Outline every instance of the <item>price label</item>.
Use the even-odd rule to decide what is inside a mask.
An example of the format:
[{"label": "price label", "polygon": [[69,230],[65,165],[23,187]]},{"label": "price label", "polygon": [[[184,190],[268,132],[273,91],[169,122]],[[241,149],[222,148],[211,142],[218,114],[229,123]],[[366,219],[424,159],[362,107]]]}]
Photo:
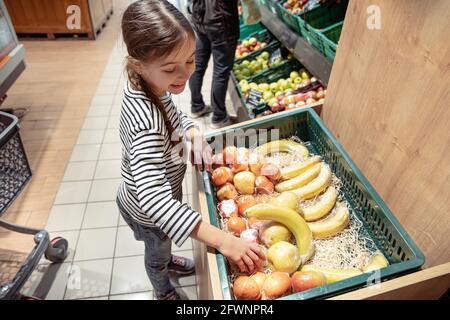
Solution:
[{"label": "price label", "polygon": [[269,65],[271,66],[273,65],[275,61],[280,60],[282,59],[281,50],[281,48],[277,48],[274,52],[273,51],[269,58]]},{"label": "price label", "polygon": [[258,106],[259,105],[263,95],[263,93],[257,90],[253,89],[249,90],[248,103],[249,104],[254,107]]}]

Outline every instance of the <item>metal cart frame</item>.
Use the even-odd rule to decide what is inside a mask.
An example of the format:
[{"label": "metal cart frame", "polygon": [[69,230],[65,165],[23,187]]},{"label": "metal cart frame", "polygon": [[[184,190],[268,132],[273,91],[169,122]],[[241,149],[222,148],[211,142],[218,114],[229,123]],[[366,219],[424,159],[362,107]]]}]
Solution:
[{"label": "metal cart frame", "polygon": [[[50,261],[54,263],[60,263],[64,261],[68,253],[68,243],[66,239],[58,237],[51,240],[48,232],[44,230],[40,230],[14,224],[4,220],[1,217],[18,196],[31,178],[32,174],[19,133],[19,125],[17,117],[0,111],[0,125],[4,125],[4,129],[0,131],[0,185],[5,190],[0,190],[0,227],[12,231],[25,234],[34,235],[34,241],[36,245],[27,257],[14,278],[9,282],[5,284],[0,284],[0,300],[35,299],[32,297],[26,297],[19,292],[39,263],[43,255]],[[7,143],[14,143],[20,156],[13,159],[20,159],[22,167],[22,172],[18,171],[14,163],[7,158],[10,153],[9,150],[1,151],[8,148]],[[20,179],[20,183],[15,183],[14,179]]]}]

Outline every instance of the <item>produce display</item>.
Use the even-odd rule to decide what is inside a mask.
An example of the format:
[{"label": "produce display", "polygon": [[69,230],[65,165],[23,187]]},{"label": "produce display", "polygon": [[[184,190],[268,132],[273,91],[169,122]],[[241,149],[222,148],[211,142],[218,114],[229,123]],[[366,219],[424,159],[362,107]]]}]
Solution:
[{"label": "produce display", "polygon": [[233,66],[233,71],[237,80],[241,81],[245,79],[256,75],[270,68],[274,68],[278,66],[292,58],[292,55],[290,55],[285,59],[280,56],[279,58],[271,62],[269,60],[270,55],[269,51],[264,51],[258,55],[255,60],[245,60],[240,63]]},{"label": "produce display", "polygon": [[245,57],[251,53],[267,46],[267,43],[258,41],[255,37],[251,37],[251,38],[245,40],[238,44],[235,53],[235,58],[238,59]]},{"label": "produce display", "polygon": [[288,0],[284,2],[283,1],[282,5],[285,9],[289,11],[293,14],[300,14],[311,9],[317,5],[326,1],[322,0]]},{"label": "produce display", "polygon": [[308,290],[388,266],[388,262],[381,252],[377,251],[374,243],[364,232],[361,221],[352,214],[341,189],[342,182],[332,173],[329,165],[318,155],[311,154],[306,144],[294,137],[290,139],[273,141],[251,149],[229,146],[213,157],[212,181],[216,189],[221,228],[247,241],[257,243],[266,249],[266,260],[263,268],[252,274],[244,274],[231,264],[229,277],[234,295],[236,299],[275,299],[293,293]]},{"label": "produce display", "polygon": [[275,82],[267,83],[263,82],[258,84],[254,82],[249,82],[244,79],[239,82],[239,87],[247,102],[249,98],[251,90],[262,92],[261,104],[267,104],[270,109],[256,116],[259,117],[285,110],[289,110],[307,106],[317,102],[323,102],[325,98],[327,90],[322,85],[316,78],[311,76],[303,67],[298,71],[291,71],[289,77],[280,79]]}]

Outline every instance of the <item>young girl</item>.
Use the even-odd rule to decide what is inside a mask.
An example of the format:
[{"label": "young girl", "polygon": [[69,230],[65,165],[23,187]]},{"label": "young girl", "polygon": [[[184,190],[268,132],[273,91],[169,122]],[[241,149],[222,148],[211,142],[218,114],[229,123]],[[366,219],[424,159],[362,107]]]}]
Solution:
[{"label": "young girl", "polygon": [[169,271],[187,274],[194,272],[193,260],[171,255],[171,241],[180,247],[189,236],[217,249],[244,272],[251,272],[262,264],[265,257],[263,252],[257,245],[244,241],[202,221],[200,214],[181,201],[182,197],[182,182],[185,174],[186,166],[183,162],[173,160],[172,152],[176,144],[171,137],[180,136],[197,145],[197,141],[202,140],[203,149],[195,151],[196,158],[202,158],[207,164],[211,156],[211,152],[199,131],[188,117],[176,108],[171,99],[171,94],[178,94],[182,92],[195,67],[195,35],[188,20],[167,1],[153,0],[141,0],[135,2],[128,7],[123,16],[122,27],[123,38],[128,50],[127,72],[129,80],[125,88],[120,121],[120,134],[122,146],[122,172],[123,180],[119,188],[117,202],[122,216],[134,232],[135,238],[145,242],[145,267],[158,299],[180,299],[169,280]]}]

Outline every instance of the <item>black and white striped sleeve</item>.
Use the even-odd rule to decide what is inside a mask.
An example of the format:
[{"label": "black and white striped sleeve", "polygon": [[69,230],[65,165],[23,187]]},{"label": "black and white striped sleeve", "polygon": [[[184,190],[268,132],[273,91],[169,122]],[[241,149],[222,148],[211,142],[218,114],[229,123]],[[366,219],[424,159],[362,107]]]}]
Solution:
[{"label": "black and white striped sleeve", "polygon": [[190,129],[194,127],[198,129],[200,128],[183,112],[184,111],[178,110],[181,121],[181,124],[185,132]]},{"label": "black and white striped sleeve", "polygon": [[148,217],[150,221],[159,227],[174,241],[177,246],[181,246],[201,219],[200,214],[188,207],[188,205],[173,199],[171,187],[169,182],[166,177],[166,167],[163,159],[164,147],[164,139],[163,135],[155,130],[144,130],[137,133],[133,139],[130,150],[130,164],[131,174],[137,188],[137,194],[139,203],[142,210]]}]

